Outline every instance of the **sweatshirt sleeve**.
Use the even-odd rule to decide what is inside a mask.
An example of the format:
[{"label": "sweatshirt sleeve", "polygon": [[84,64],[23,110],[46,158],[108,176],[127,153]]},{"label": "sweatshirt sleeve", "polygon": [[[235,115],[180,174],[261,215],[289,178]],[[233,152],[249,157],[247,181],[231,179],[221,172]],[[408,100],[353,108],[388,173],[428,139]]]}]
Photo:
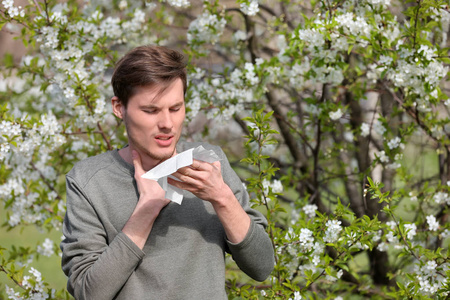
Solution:
[{"label": "sweatshirt sleeve", "polygon": [[243,208],[249,216],[251,220],[250,228],[242,242],[235,244],[226,240],[229,251],[239,268],[252,278],[258,281],[264,281],[270,274],[273,270],[274,266],[274,251],[272,243],[265,229],[267,226],[267,222],[264,216],[258,211],[251,208],[249,196],[243,184],[238,176],[231,167],[223,151],[219,148],[220,151],[217,151],[221,159],[222,172],[224,180],[230,187]]},{"label": "sweatshirt sleeve", "polygon": [[64,239],[61,243],[62,257],[62,269],[68,277],[67,290],[77,299],[112,299],[122,287],[145,255],[143,251],[138,247],[122,232],[118,233],[109,244],[105,231],[98,217],[94,208],[80,186],[70,176],[66,176],[67,196],[67,210],[63,225]]}]

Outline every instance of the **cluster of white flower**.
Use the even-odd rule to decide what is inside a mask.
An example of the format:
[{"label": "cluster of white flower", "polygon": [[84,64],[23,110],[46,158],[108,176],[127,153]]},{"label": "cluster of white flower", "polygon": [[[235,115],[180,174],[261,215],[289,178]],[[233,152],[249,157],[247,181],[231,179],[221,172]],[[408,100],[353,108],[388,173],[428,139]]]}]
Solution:
[{"label": "cluster of white flower", "polygon": [[437,291],[447,284],[448,278],[442,275],[446,273],[450,268],[450,263],[445,263],[438,265],[436,261],[432,260],[425,262],[419,262],[415,267],[414,272],[416,276],[419,283],[419,289],[423,294],[428,295],[436,295]]},{"label": "cluster of white flower", "polygon": [[[8,222],[9,226],[17,226],[21,222],[25,222],[30,224],[39,223],[43,223],[49,216],[49,210],[52,203],[42,204],[42,196],[35,192],[31,192],[26,189],[27,182],[36,182],[40,180],[43,175],[48,181],[54,181],[58,179],[54,167],[48,164],[50,157],[49,153],[60,147],[65,141],[65,137],[59,133],[63,129],[53,114],[50,113],[46,115],[42,115],[40,121],[34,123],[32,128],[21,128],[17,124],[9,121],[4,121],[0,123],[1,139],[5,137],[14,138],[14,144],[2,143],[0,147],[0,154],[4,162],[5,167],[11,171],[8,177],[0,186],[0,198],[6,202],[14,196],[15,200],[10,207],[11,213]],[[35,165],[31,168],[30,164],[32,157]],[[55,220],[55,227],[59,227],[59,221]],[[57,198],[52,196],[54,201]]]},{"label": "cluster of white flower", "polygon": [[311,69],[309,61],[309,59],[306,55],[303,60],[302,64],[295,63],[291,68],[286,70],[286,75],[288,78],[291,85],[297,89],[301,89],[304,85],[304,79],[305,73]]},{"label": "cluster of white flower", "polygon": [[[386,238],[386,242],[380,242],[377,247],[378,251],[384,252],[388,250],[389,246],[393,247],[395,249],[399,250],[405,248],[400,243],[398,238],[395,233],[396,231],[397,224],[393,221],[389,221],[385,224],[389,226],[391,230],[387,232],[385,236]],[[374,241],[379,241],[381,238],[382,233],[381,232],[376,236],[374,236]]]},{"label": "cluster of white flower", "polygon": [[54,250],[54,243],[51,239],[47,238],[46,238],[42,245],[38,245],[37,250],[38,253],[45,256],[49,257],[53,255],[55,253]]},{"label": "cluster of white flower", "polygon": [[331,120],[335,121],[336,120],[340,119],[343,115],[343,113],[341,109],[340,108],[336,111],[332,112],[331,111],[329,115]]},{"label": "cluster of white flower", "polygon": [[[387,77],[395,86],[400,87],[407,88],[409,94],[416,95],[418,96],[416,105],[418,110],[423,112],[427,112],[431,110],[429,102],[430,97],[437,98],[438,94],[436,89],[439,85],[441,79],[445,77],[449,68],[442,63],[437,61],[432,57],[435,55],[436,49],[432,49],[427,46],[422,46],[417,53],[422,55],[423,59],[419,60],[417,57],[413,59],[413,53],[402,49],[400,52],[402,59],[398,60],[395,68],[389,68],[387,72]],[[428,92],[431,87],[432,93]]]},{"label": "cluster of white flower", "polygon": [[236,31],[233,35],[233,40],[238,41],[242,41],[247,39],[247,34],[243,31],[240,30]]},{"label": "cluster of white flower", "polygon": [[30,272],[32,276],[27,275],[23,277],[22,286],[26,291],[26,295],[22,296],[19,292],[17,292],[12,288],[6,287],[6,291],[9,299],[16,300],[28,299],[33,300],[42,300],[49,299],[50,295],[44,290],[45,286],[40,272],[33,268],[31,268],[29,272]]},{"label": "cluster of white flower", "polygon": [[395,155],[394,160],[391,164],[386,165],[386,168],[394,170],[400,168],[401,166],[401,159],[403,158],[403,154],[398,153],[398,154]]},{"label": "cluster of white flower", "polygon": [[[237,68],[230,73],[228,81],[223,78],[214,78],[210,83],[205,80],[201,80],[205,73],[204,71],[198,68],[189,77],[189,97],[187,98],[190,111],[186,114],[188,119],[194,118],[202,107],[207,106],[207,118],[214,119],[219,122],[227,122],[236,113],[244,111],[244,104],[255,102],[257,100],[254,94],[257,86],[250,87],[244,83],[255,84],[260,81],[256,75],[255,70],[258,64],[245,63],[244,70]],[[211,103],[215,104],[211,109]],[[220,115],[219,119],[215,118]]]},{"label": "cluster of white flower", "polygon": [[325,39],[322,33],[317,29],[313,28],[314,29],[300,29],[297,34],[299,39],[304,41],[308,43],[309,44],[309,48],[312,52],[316,47],[320,49],[325,43]]},{"label": "cluster of white flower", "polygon": [[326,280],[333,282],[334,282],[341,278],[343,274],[343,270],[342,269],[338,271],[337,271],[335,276],[326,274]]},{"label": "cluster of white flower", "polygon": [[211,14],[205,10],[198,18],[191,22],[189,26],[187,35],[188,43],[192,45],[194,42],[198,42],[215,44],[223,33],[226,23],[225,18],[219,17],[215,14]]},{"label": "cluster of white flower", "polygon": [[390,4],[390,0],[367,0],[367,3],[374,5],[379,5],[383,6],[383,7],[391,5]]},{"label": "cluster of white flower", "polygon": [[127,37],[130,33],[138,32],[141,30],[145,30],[144,26],[145,22],[145,13],[141,10],[139,9],[135,9],[132,20],[127,21],[123,22],[122,25],[122,30],[127,33]]},{"label": "cluster of white flower", "polygon": [[401,139],[398,137],[394,137],[396,138],[391,139],[387,144],[389,148],[390,150],[391,148],[391,150],[396,148],[399,147],[402,149],[404,149],[404,145],[401,143]]},{"label": "cluster of white flower", "polygon": [[282,193],[283,191],[283,186],[280,180],[275,179],[272,182],[266,179],[264,179],[262,183],[264,189],[264,193],[267,195],[269,193],[269,189],[274,193]]},{"label": "cluster of white flower", "polygon": [[3,0],[2,3],[10,17],[13,18],[18,16],[23,17],[25,16],[25,12],[22,8],[21,6],[15,7],[14,4],[14,0]]},{"label": "cluster of white flower", "polygon": [[412,240],[417,234],[417,228],[416,224],[412,223],[410,224],[406,224],[404,225],[406,232],[407,238],[408,240]]},{"label": "cluster of white flower", "polygon": [[439,228],[439,223],[436,219],[434,215],[429,215],[427,216],[426,217],[427,222],[430,231],[437,231]]},{"label": "cluster of white flower", "polygon": [[442,6],[441,8],[430,7],[431,16],[430,17],[435,21],[440,22],[441,26],[436,26],[436,29],[441,32],[441,39],[440,45],[441,47],[445,47],[447,40],[447,36],[446,32],[448,32],[450,25],[450,14],[447,7],[446,6]]},{"label": "cluster of white flower", "polygon": [[301,300],[302,298],[302,297],[299,291],[295,291],[293,295],[295,297],[293,298],[289,298],[289,300]]},{"label": "cluster of white flower", "polygon": [[190,6],[190,1],[188,0],[168,0],[166,1],[170,4],[169,5],[180,8],[186,8]]},{"label": "cluster of white flower", "polygon": [[362,123],[360,128],[361,130],[361,136],[366,137],[370,134],[370,125],[366,123]]},{"label": "cluster of white flower", "polygon": [[329,243],[333,243],[337,241],[339,237],[339,233],[342,231],[341,222],[342,221],[334,220],[328,220],[326,223],[326,227],[327,227],[325,231],[324,242]]},{"label": "cluster of white flower", "polygon": [[[355,18],[354,13],[348,12],[341,15],[336,16],[335,21],[344,29],[344,33],[353,35],[357,37],[360,36],[370,36],[371,28],[364,18],[357,16]],[[360,42],[364,42],[361,39]]]},{"label": "cluster of white flower", "polygon": [[12,206],[12,212],[13,212],[8,221],[8,224],[12,227],[16,226],[22,221],[33,224],[40,222],[44,222],[47,217],[42,211],[42,207],[35,203],[39,195],[36,193],[30,193],[27,195],[16,195],[16,198]]},{"label": "cluster of white flower", "polygon": [[300,251],[304,253],[308,252],[312,250],[314,246],[314,241],[313,232],[310,230],[306,228],[301,228],[300,233],[298,237],[299,244],[300,248]]},{"label": "cluster of white flower", "polygon": [[[346,236],[348,237],[348,241],[347,243],[349,247],[355,247],[362,250],[366,250],[370,248],[369,247],[367,244],[363,244],[358,240],[357,239],[357,235],[355,232],[351,232]],[[378,234],[374,234],[375,240],[380,238]]]},{"label": "cluster of white flower", "polygon": [[378,121],[373,124],[373,128],[376,133],[381,136],[387,131],[385,127],[381,121],[377,120]]},{"label": "cluster of white flower", "polygon": [[336,86],[340,84],[344,79],[343,70],[334,66],[321,66],[319,67],[313,66],[312,69],[314,71],[315,75],[312,79],[313,80],[320,83],[328,83],[332,85],[332,86]]},{"label": "cluster of white flower", "polygon": [[438,204],[442,204],[444,203],[448,205],[450,205],[450,197],[448,193],[439,191],[441,192],[434,193],[436,194],[433,196],[433,200]]},{"label": "cluster of white flower", "polygon": [[[382,31],[381,29],[381,34],[390,41],[392,42],[397,40],[400,36],[400,32],[399,25],[397,22],[387,22],[386,26]],[[397,43],[397,47],[399,47],[401,43],[399,43],[402,41],[400,41],[398,42]]]},{"label": "cluster of white flower", "polygon": [[337,51],[348,51],[348,42],[346,37],[345,36],[341,36],[337,33],[332,32],[330,36],[332,40],[332,48],[336,50]]},{"label": "cluster of white flower", "polygon": [[246,64],[245,62],[245,78],[248,83],[252,86],[257,84],[259,81],[259,80],[255,73],[255,66],[251,63],[247,62]]},{"label": "cluster of white flower", "polygon": [[313,204],[306,204],[302,209],[309,218],[311,218],[315,217],[316,213],[317,208],[318,209],[317,205]]},{"label": "cluster of white flower", "polygon": [[244,2],[240,4],[240,10],[245,14],[249,16],[255,16],[259,11],[259,5],[258,0],[249,0],[249,2]]},{"label": "cluster of white flower", "polygon": [[388,163],[389,161],[389,156],[387,156],[385,151],[383,150],[381,150],[377,155],[381,162]]}]

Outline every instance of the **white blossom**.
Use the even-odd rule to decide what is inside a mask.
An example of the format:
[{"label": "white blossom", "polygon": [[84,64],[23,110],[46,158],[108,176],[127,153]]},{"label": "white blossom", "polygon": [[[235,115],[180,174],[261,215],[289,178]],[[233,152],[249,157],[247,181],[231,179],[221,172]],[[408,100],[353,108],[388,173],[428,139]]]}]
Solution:
[{"label": "white blossom", "polygon": [[370,133],[370,125],[366,123],[362,123],[360,128],[361,130],[361,136],[365,137],[369,135]]},{"label": "white blossom", "polygon": [[400,143],[401,143],[401,139],[398,137],[396,137],[392,139],[388,142],[388,145],[389,149],[394,149],[398,147],[399,147]]},{"label": "white blossom", "polygon": [[188,30],[187,38],[190,45],[194,40],[207,43],[215,44],[219,38],[222,34],[226,24],[226,20],[223,18],[218,18],[218,16],[214,14],[210,14],[209,12],[203,12],[199,17],[190,23]]},{"label": "white blossom", "polygon": [[270,182],[269,180],[265,179],[264,179],[262,183],[264,188],[264,193],[267,194],[268,194],[269,190],[269,188],[271,189],[273,193],[282,193],[283,191],[283,186],[280,180],[275,179],[274,181]]},{"label": "white blossom", "polygon": [[378,121],[373,124],[373,128],[376,133],[380,135],[383,135],[386,131],[386,129],[381,121]]},{"label": "white blossom", "polygon": [[247,34],[243,31],[240,30],[236,31],[233,35],[234,40],[238,41],[242,40],[246,40],[247,38]]},{"label": "white blossom", "polygon": [[427,216],[426,217],[427,222],[430,231],[437,231],[439,228],[439,223],[436,219],[434,215],[429,215]]},{"label": "white blossom", "polygon": [[407,237],[410,240],[412,240],[417,233],[417,226],[413,223],[411,224],[405,224],[404,226],[406,231]]},{"label": "white blossom", "polygon": [[433,200],[438,204],[448,203],[446,204],[450,205],[450,198],[448,194],[449,193],[443,192],[438,192],[433,196]]},{"label": "white blossom", "polygon": [[55,253],[54,250],[54,244],[52,240],[48,238],[46,238],[42,245],[38,245],[37,250],[37,252],[41,254],[42,255],[49,257],[53,255]]},{"label": "white blossom", "polygon": [[300,234],[298,238],[300,247],[300,250],[305,253],[306,252],[310,252],[314,245],[314,241],[313,232],[310,230],[306,228],[302,228],[300,231]]},{"label": "white blossom", "polygon": [[245,77],[250,85],[255,85],[259,82],[259,78],[257,76],[255,72],[255,68],[253,64],[248,62],[246,63],[245,64],[245,68],[246,72],[245,73]]},{"label": "white blossom", "polygon": [[128,6],[128,2],[125,0],[121,0],[119,3],[119,9],[121,10],[125,10]]},{"label": "white blossom", "polygon": [[258,0],[250,0],[248,4],[244,2],[240,4],[240,10],[245,14],[249,16],[255,16],[259,11],[259,7]]},{"label": "white blossom", "polygon": [[295,291],[294,293],[294,297],[293,300],[301,300],[302,298],[302,297],[299,291]]},{"label": "white blossom", "polygon": [[318,209],[317,205],[313,204],[306,204],[302,209],[309,218],[311,218],[315,217],[316,213],[317,208]]},{"label": "white blossom", "polygon": [[186,8],[190,6],[190,1],[188,0],[167,0],[168,3],[172,6],[180,8]]},{"label": "white blossom", "polygon": [[341,221],[335,220],[328,220],[326,223],[326,227],[324,241],[328,243],[333,243],[337,241],[339,236],[339,234],[342,230],[341,223]]},{"label": "white blossom", "polygon": [[14,0],[3,0],[2,3],[3,5],[6,9],[8,13],[11,18],[14,18],[18,16],[23,17],[25,16],[25,12],[22,8],[21,6],[15,7],[14,4]]},{"label": "white blossom", "polygon": [[330,112],[329,117],[330,115],[330,119],[335,120],[336,120],[340,119],[343,115],[343,113],[340,108],[338,110],[334,112]]},{"label": "white blossom", "polygon": [[345,33],[350,34],[357,36],[370,36],[370,30],[371,30],[369,25],[364,18],[360,17],[361,16],[354,17],[353,13],[349,12],[346,13],[341,15],[336,16],[335,20],[344,30]]},{"label": "white blossom", "polygon": [[311,48],[324,46],[325,40],[325,39],[322,33],[316,29],[300,29],[298,33],[298,38],[308,43],[309,43]]}]

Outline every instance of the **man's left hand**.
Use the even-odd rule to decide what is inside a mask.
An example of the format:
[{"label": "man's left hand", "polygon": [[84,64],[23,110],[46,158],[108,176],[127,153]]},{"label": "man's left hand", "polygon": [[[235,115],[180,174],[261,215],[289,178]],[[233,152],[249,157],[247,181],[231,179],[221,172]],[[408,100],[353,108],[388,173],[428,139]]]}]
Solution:
[{"label": "man's left hand", "polygon": [[168,178],[168,183],[181,189],[189,191],[199,198],[211,202],[211,203],[218,202],[231,191],[228,186],[224,181],[221,172],[221,165],[219,161],[213,163],[209,163],[197,160],[194,159],[193,164],[189,166],[178,169],[177,171],[171,175],[182,181],[173,180],[175,179]]}]

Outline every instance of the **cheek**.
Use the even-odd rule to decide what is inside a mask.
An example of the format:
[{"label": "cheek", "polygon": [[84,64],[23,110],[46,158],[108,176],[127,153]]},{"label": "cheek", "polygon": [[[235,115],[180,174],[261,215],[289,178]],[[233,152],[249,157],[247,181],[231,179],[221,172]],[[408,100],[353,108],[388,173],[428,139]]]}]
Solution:
[{"label": "cheek", "polygon": [[132,131],[133,132],[145,131],[146,129],[150,127],[150,126],[146,124],[145,119],[146,118],[128,118],[124,120],[127,126],[127,129]]}]

